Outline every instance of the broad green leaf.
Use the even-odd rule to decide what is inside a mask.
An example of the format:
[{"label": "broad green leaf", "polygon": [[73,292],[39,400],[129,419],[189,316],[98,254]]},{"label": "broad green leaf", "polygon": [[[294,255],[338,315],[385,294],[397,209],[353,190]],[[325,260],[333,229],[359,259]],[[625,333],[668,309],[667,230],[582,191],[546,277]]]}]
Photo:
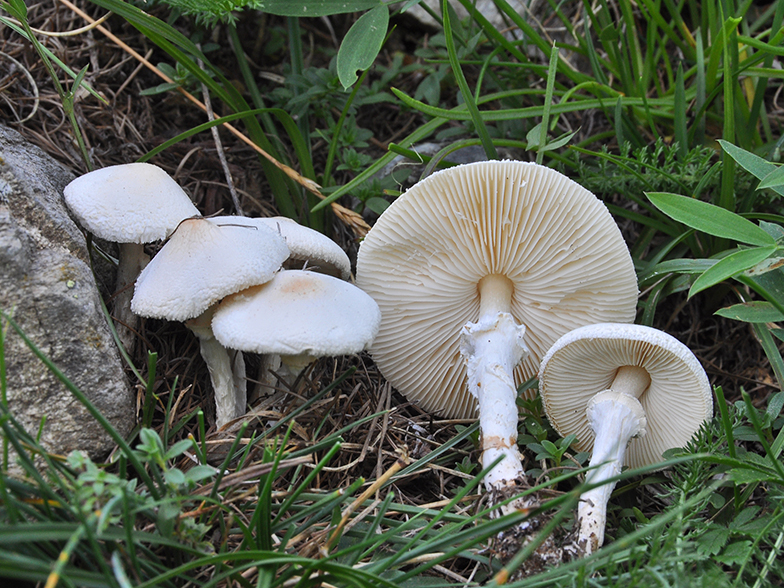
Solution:
[{"label": "broad green leaf", "polygon": [[344,13],[359,12],[382,6],[381,0],[257,0],[250,4],[256,9],[260,11],[281,16],[308,17],[318,17]]},{"label": "broad green leaf", "polygon": [[714,525],[712,529],[709,530],[697,539],[697,550],[704,555],[714,555],[718,553],[727,542],[730,536],[730,530],[724,527],[718,527]]},{"label": "broad green leaf", "polygon": [[777,256],[768,258],[745,271],[747,276],[754,276],[764,274],[780,268],[784,265],[784,258],[780,256]]},{"label": "broad green leaf", "polygon": [[[768,161],[733,144],[721,139],[718,141],[722,148],[742,167],[757,178],[761,180],[776,170],[777,166]],[[770,189],[784,196],[784,186],[771,186]]]},{"label": "broad green leaf", "polygon": [[674,219],[702,232],[716,236],[730,239],[743,243],[762,246],[774,244],[775,240],[766,232],[752,222],[734,213],[722,208],[702,201],[671,193],[647,193],[649,200],[660,210]]},{"label": "broad green leaf", "polygon": [[532,150],[540,145],[542,123],[540,122],[530,129],[526,136],[526,141],[528,145],[528,149]]},{"label": "broad green leaf", "polygon": [[696,279],[689,292],[689,297],[709,287],[719,283],[740,273],[762,261],[772,254],[777,249],[775,245],[770,246],[746,249],[735,252],[720,260]]},{"label": "broad green leaf", "polygon": [[371,197],[365,202],[365,206],[372,211],[377,214],[382,214],[390,204],[386,199],[379,197]]},{"label": "broad green leaf", "polygon": [[757,189],[781,187],[784,187],[784,167],[775,167],[774,170],[762,178]]},{"label": "broad green leaf", "polygon": [[784,227],[778,224],[765,221],[761,220],[758,225],[775,239],[784,239]]},{"label": "broad green leaf", "polygon": [[714,556],[714,559],[719,562],[728,565],[739,565],[745,563],[751,556],[751,549],[752,543],[749,539],[732,543],[727,546],[721,554]]},{"label": "broad green leaf", "polygon": [[389,17],[389,12],[387,6],[378,6],[364,14],[353,24],[342,41],[338,51],[336,64],[339,79],[345,90],[353,85],[358,78],[356,70],[367,70],[373,63],[380,50],[387,32]]},{"label": "broad green leaf", "polygon": [[774,307],[771,303],[763,301],[754,301],[734,305],[720,309],[715,312],[716,315],[743,322],[754,323],[763,323],[784,321],[784,315]]},{"label": "broad green leaf", "polygon": [[719,139],[718,141],[721,147],[742,167],[759,179],[762,179],[778,168],[774,164],[727,141]]}]

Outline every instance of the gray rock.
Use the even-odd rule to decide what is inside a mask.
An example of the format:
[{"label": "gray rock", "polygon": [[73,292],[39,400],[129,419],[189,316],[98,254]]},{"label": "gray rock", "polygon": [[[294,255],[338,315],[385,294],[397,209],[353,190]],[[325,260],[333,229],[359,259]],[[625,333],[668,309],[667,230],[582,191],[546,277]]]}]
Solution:
[{"label": "gray rock", "polygon": [[[37,147],[26,142],[16,131],[0,126],[0,310],[12,316],[27,336],[91,401],[122,435],[127,434],[135,422],[135,411],[132,393],[123,370],[120,357],[101,309],[99,294],[89,264],[84,236],[69,216],[62,198],[62,189],[74,176]],[[49,371],[5,321],[0,321],[5,333],[5,360],[7,376],[7,397],[11,412],[29,433],[36,434],[43,418],[42,444],[54,453],[65,454],[75,449],[85,450],[95,459],[104,458],[114,446],[110,437],[53,373]]]}]

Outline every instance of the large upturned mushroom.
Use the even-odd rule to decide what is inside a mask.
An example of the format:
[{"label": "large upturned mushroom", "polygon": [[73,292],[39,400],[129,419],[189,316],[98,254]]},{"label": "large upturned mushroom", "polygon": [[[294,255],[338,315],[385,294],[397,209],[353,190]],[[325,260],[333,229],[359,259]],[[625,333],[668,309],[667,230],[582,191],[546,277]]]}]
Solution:
[{"label": "large upturned mushroom", "polygon": [[685,446],[713,410],[711,388],[706,375],[698,360],[685,345],[664,332],[646,326],[625,324],[598,324],[581,327],[564,335],[555,343],[542,360],[539,376],[541,393],[545,409],[552,426],[563,436],[575,434],[578,440],[576,446],[581,452],[594,448],[585,482],[594,487],[582,493],[578,506],[579,530],[576,546],[584,556],[592,553],[603,544],[608,501],[616,482],[607,480],[619,474],[624,464],[634,468],[658,463],[667,449]]},{"label": "large upturned mushroom", "polygon": [[437,172],[408,190],[382,214],[359,248],[356,282],[379,303],[383,322],[370,352],[385,377],[402,393],[428,411],[452,418],[471,418],[479,408],[483,468],[502,456],[503,460],[484,478],[487,490],[514,491],[517,479],[524,475],[517,443],[518,408],[516,386],[536,375],[541,357],[557,338],[578,326],[599,322],[631,322],[636,314],[637,282],[629,252],[610,213],[594,195],[560,173],[541,165],[511,161],[490,161],[464,165]]}]

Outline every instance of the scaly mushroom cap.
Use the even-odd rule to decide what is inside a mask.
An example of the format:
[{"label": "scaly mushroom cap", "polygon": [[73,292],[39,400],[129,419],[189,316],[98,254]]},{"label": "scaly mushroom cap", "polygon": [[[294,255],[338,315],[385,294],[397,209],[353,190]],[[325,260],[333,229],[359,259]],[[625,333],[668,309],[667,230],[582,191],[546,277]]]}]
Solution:
[{"label": "scaly mushroom cap", "polygon": [[356,353],[366,348],[373,341],[381,319],[377,304],[360,289],[347,282],[328,275],[299,270],[285,270],[280,272],[268,283],[250,288],[226,298],[218,307],[212,325],[215,336],[225,347],[264,354],[323,356],[333,356]]},{"label": "scaly mushroom cap", "polygon": [[290,259],[302,262],[307,262],[309,268],[346,280],[350,277],[351,267],[350,261],[347,255],[339,245],[320,232],[301,225],[288,217],[260,217],[254,218],[234,216],[219,216],[208,219],[217,224],[238,224],[252,226],[263,225],[280,234],[284,239],[290,251]]},{"label": "scaly mushroom cap", "polygon": [[162,168],[146,163],[132,163],[107,167],[84,174],[67,185],[64,190],[65,201],[80,223],[90,232],[100,238],[119,243],[147,243],[167,238],[183,219],[201,215],[180,186]]},{"label": "scaly mushroom cap", "polygon": [[460,329],[467,323],[476,321],[479,314],[478,282],[492,273],[506,276],[514,285],[511,313],[516,321],[526,327],[524,342],[531,352],[514,370],[517,385],[536,375],[541,357],[557,338],[576,327],[597,322],[631,322],[636,314],[637,282],[629,252],[610,213],[594,195],[560,173],[541,165],[511,161],[494,161],[463,165],[437,172],[408,190],[382,214],[359,248],[356,283],[375,299],[382,311],[382,326],[370,351],[384,376],[401,392],[427,410],[452,418],[474,418],[477,404],[467,389],[465,366],[459,350]]},{"label": "scaly mushroom cap", "polygon": [[639,366],[648,372],[652,382],[639,398],[647,420],[647,434],[631,441],[626,453],[625,464],[633,468],[660,462],[666,449],[685,446],[704,421],[712,416],[713,408],[711,388],[703,368],[690,350],[675,338],[661,331],[646,326],[626,324],[597,324],[578,328],[561,337],[543,358],[539,375],[543,404],[552,425],[563,436],[577,434],[576,448],[584,452],[592,449],[594,435],[586,415],[586,408],[594,396],[608,389],[621,366]]},{"label": "scaly mushroom cap", "polygon": [[198,316],[221,298],[249,287],[271,280],[290,253],[282,237],[266,227],[219,226],[202,218],[184,220],[164,246],[140,274],[131,304],[132,311],[141,316],[183,321]]}]

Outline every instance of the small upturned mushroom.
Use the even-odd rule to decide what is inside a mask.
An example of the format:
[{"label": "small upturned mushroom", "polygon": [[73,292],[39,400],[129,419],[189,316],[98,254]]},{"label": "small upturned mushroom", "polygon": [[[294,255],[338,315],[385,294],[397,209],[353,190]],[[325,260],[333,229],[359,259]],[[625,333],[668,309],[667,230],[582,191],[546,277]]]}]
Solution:
[{"label": "small upturned mushroom", "polygon": [[536,164],[511,161],[493,161],[463,165],[437,172],[409,189],[382,214],[359,248],[356,283],[374,298],[382,311],[382,323],[370,352],[383,375],[402,393],[426,410],[450,418],[471,418],[479,409],[483,468],[505,456],[483,481],[489,491],[514,492],[518,478],[524,474],[517,442],[517,386],[536,374],[540,359],[556,339],[577,326],[598,322],[631,322],[636,314],[637,282],[631,258],[619,230],[606,208],[594,195],[558,172]]},{"label": "small upturned mushroom", "polygon": [[563,436],[577,435],[576,449],[583,451],[593,448],[585,483],[594,486],[581,495],[578,507],[579,532],[576,547],[584,556],[592,553],[603,544],[606,522],[607,504],[616,481],[605,481],[620,474],[623,464],[633,468],[662,462],[662,455],[667,449],[684,446],[713,411],[711,388],[706,375],[698,360],[688,348],[672,336],[650,327],[630,324],[595,324],[576,329],[559,338],[543,358],[539,374],[539,386],[546,413],[553,427]]},{"label": "small upturned mushroom", "polygon": [[216,400],[216,423],[219,428],[228,422],[244,414],[246,402],[246,385],[241,355],[231,359],[226,349],[214,343],[209,318],[213,306],[224,297],[249,287],[271,280],[289,255],[289,251],[282,237],[264,226],[252,227],[231,224],[221,225],[202,218],[184,220],[139,276],[131,306],[136,314],[147,317],[183,321],[199,337],[201,353],[209,369]]},{"label": "small upturned mushroom", "polygon": [[[162,168],[146,163],[133,163],[107,167],[90,172],[75,179],[64,188],[64,197],[67,205],[85,229],[99,238],[119,244],[119,257],[115,289],[114,313],[118,321],[134,329],[136,318],[130,311],[130,301],[133,293],[132,284],[150,259],[144,252],[143,244],[167,238],[184,219],[201,215],[182,188]],[[125,347],[130,348],[133,338],[132,332],[118,329],[121,339]]]},{"label": "small upturned mushroom", "polygon": [[226,347],[255,353],[280,355],[284,365],[295,376],[317,357],[353,354],[368,348],[377,333],[381,318],[377,304],[364,292],[350,283],[328,275],[302,270],[283,270],[267,283],[244,290],[226,298],[217,308],[212,323],[212,329],[217,339]]}]

